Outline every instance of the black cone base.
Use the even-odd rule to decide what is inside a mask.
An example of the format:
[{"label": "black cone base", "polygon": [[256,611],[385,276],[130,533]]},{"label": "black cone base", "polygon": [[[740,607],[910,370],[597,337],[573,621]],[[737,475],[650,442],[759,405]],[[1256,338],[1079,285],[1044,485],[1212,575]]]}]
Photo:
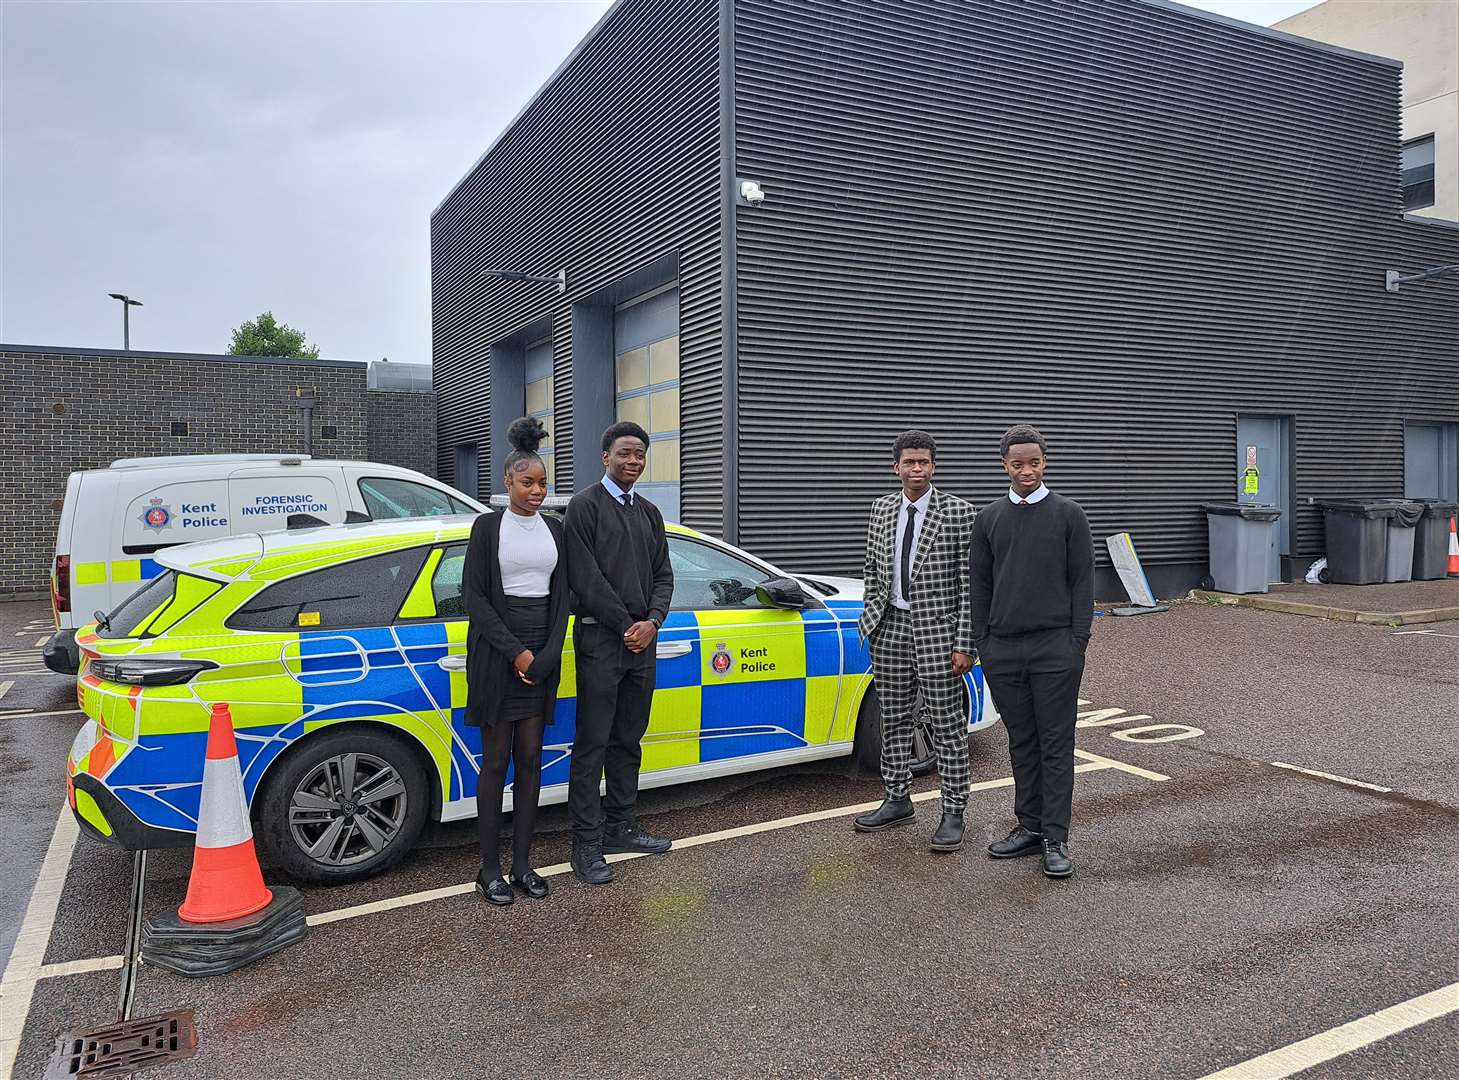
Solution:
[{"label": "black cone base", "polygon": [[195,977],[221,974],[235,970],[304,938],[307,928],[301,893],[288,886],[273,886],[273,899],[267,907],[247,917],[218,923],[202,924],[184,922],[174,908],[150,917],[143,930],[142,958],[148,964],[186,976]]}]

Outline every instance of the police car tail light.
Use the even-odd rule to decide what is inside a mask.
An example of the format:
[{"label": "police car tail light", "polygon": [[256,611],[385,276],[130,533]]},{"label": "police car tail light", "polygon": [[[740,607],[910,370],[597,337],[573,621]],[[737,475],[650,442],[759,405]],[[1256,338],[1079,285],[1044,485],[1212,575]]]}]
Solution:
[{"label": "police car tail light", "polygon": [[52,594],[53,606],[57,613],[69,613],[71,609],[70,555],[58,554],[54,560],[54,574]]},{"label": "police car tail light", "polygon": [[127,658],[99,659],[91,662],[88,673],[108,682],[142,686],[159,686],[185,683],[201,672],[218,666],[210,662],[161,659]]}]

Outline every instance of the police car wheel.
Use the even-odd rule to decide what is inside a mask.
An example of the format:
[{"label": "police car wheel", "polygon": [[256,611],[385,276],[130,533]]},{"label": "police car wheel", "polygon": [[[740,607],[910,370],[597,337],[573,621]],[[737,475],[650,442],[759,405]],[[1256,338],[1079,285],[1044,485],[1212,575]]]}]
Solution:
[{"label": "police car wheel", "polygon": [[323,732],[286,757],[268,779],[261,803],[259,834],[266,852],[293,878],[313,883],[341,884],[371,877],[393,866],[413,848],[429,812],[430,800],[425,772],[415,754],[398,737],[356,729]]},{"label": "police car wheel", "polygon": [[[854,752],[859,766],[868,772],[879,773],[882,747],[882,713],[875,685],[868,689],[861,706],[854,735]],[[918,722],[914,732],[912,774],[917,777],[929,774],[936,766],[936,750],[930,726],[926,721],[925,713],[919,701],[916,711]]]}]

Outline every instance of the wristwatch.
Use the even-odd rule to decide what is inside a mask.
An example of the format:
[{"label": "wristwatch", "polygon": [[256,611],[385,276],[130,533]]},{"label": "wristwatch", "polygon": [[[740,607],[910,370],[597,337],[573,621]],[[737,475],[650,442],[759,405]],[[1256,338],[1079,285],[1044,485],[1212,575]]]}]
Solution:
[{"label": "wristwatch", "polygon": [[656,630],[662,629],[662,622],[658,617],[650,616],[648,621],[652,622]]}]

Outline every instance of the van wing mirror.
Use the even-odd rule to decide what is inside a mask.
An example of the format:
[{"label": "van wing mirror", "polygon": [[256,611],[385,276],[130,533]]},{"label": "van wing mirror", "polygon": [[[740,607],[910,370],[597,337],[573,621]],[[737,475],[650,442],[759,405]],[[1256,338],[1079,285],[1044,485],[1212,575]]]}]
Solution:
[{"label": "van wing mirror", "polygon": [[803,609],[808,605],[808,599],[800,584],[789,578],[779,577],[769,579],[756,586],[755,593],[758,600],[765,606],[788,609]]}]

